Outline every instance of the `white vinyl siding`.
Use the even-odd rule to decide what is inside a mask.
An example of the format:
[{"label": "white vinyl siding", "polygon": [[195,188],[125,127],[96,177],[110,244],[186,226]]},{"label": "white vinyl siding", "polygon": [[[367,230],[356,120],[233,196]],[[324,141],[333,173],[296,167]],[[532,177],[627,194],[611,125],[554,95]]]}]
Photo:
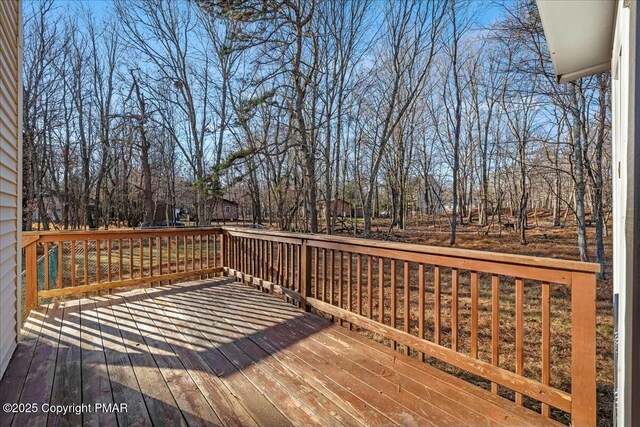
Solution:
[{"label": "white vinyl siding", "polygon": [[19,243],[21,218],[21,179],[20,172],[21,164],[20,139],[21,113],[20,96],[20,65],[21,61],[20,48],[21,27],[20,12],[21,6],[19,0],[1,0],[0,5],[0,182],[0,378],[3,374],[17,344],[18,316],[17,309],[19,296],[17,291],[19,274],[20,258]]}]

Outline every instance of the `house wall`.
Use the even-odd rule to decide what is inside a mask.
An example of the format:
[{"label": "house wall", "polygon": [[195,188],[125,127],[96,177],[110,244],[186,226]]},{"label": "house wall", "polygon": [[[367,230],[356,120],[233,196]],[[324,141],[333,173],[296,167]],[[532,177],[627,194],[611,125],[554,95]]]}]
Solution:
[{"label": "house wall", "polygon": [[214,207],[212,216],[212,220],[238,220],[239,211],[238,204],[225,201],[218,201]]},{"label": "house wall", "polygon": [[635,64],[640,48],[637,31],[638,4],[619,0],[617,11],[611,69],[612,78],[613,182],[613,268],[616,351],[615,391],[616,395],[616,422],[618,426],[640,425],[640,368],[640,319],[640,226],[637,212],[640,207],[640,148],[638,144],[640,137],[640,126],[636,126],[635,120],[640,110],[636,107],[640,97],[637,93],[640,88],[636,83],[640,70]]},{"label": "house wall", "polygon": [[19,323],[18,309],[20,296],[18,291],[19,269],[21,262],[20,240],[21,216],[21,103],[21,27],[21,5],[19,0],[1,0],[0,5],[0,378],[2,376],[17,344]]}]

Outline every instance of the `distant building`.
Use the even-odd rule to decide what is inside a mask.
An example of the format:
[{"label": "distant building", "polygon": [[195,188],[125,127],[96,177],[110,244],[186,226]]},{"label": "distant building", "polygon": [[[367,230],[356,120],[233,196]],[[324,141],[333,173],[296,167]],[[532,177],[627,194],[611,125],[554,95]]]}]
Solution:
[{"label": "distant building", "polygon": [[[348,201],[341,199],[337,199],[329,201],[329,212],[336,212],[337,217],[351,217],[353,212],[352,211],[352,205]],[[318,211],[320,220],[325,218],[325,202],[323,201],[318,203]]]},{"label": "distant building", "polygon": [[219,198],[214,201],[213,206],[211,218],[212,221],[235,221],[239,219],[239,204],[233,201],[223,198]]}]

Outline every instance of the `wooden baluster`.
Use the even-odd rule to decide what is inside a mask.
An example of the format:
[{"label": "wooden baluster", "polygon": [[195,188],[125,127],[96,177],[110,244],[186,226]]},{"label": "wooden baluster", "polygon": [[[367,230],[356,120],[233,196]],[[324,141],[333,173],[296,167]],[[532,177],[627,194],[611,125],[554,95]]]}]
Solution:
[{"label": "wooden baluster", "polygon": [[242,247],[243,241],[242,243],[242,238],[238,237],[235,238],[236,242],[236,251],[237,265],[237,269],[238,271],[242,271],[244,266],[243,261]]},{"label": "wooden baluster", "polygon": [[384,279],[385,275],[384,270],[385,266],[384,265],[384,258],[379,256],[378,265],[378,274],[379,284],[378,282],[379,290],[378,313],[378,318],[380,323],[385,324],[384,315]]},{"label": "wooden baluster", "polygon": [[[233,249],[232,236],[225,234],[220,234],[220,254],[221,262],[220,266],[228,267],[229,268],[233,268]],[[214,257],[216,248],[214,246]]]},{"label": "wooden baluster", "polygon": [[[279,255],[278,251],[279,247],[279,243],[274,241],[270,242],[270,252],[269,256],[270,270],[270,281],[273,283],[278,283],[279,265],[278,266],[279,260]],[[310,257],[311,263],[313,260],[313,254],[311,254]],[[308,272],[313,276],[313,269]],[[311,297],[311,293],[307,296]],[[309,249],[313,252],[312,248]]]},{"label": "wooden baluster", "polygon": [[352,253],[349,251],[347,259],[347,310],[352,313]]},{"label": "wooden baluster", "polygon": [[289,271],[289,281],[290,287],[291,289],[295,289],[295,255],[294,250],[295,252],[295,245],[290,243],[289,248],[290,255],[289,258],[290,262],[288,263],[290,264]]},{"label": "wooden baluster", "polygon": [[255,276],[258,278],[262,279],[263,277],[262,272],[263,260],[261,255],[262,251],[262,241],[260,240],[255,240],[254,243],[254,247],[255,269]]},{"label": "wooden baluster", "polygon": [[357,263],[356,267],[357,281],[357,314],[362,316],[362,255],[357,253]]},{"label": "wooden baluster", "polygon": [[311,294],[311,281],[312,265],[311,267],[312,256],[311,254],[312,248],[308,246],[307,241],[304,239],[301,248],[300,276],[301,290],[302,307],[304,310],[308,310],[307,301]]},{"label": "wooden baluster", "polygon": [[57,283],[57,288],[62,288],[64,287],[63,280],[63,275],[64,265],[63,258],[64,248],[63,243],[62,241],[58,241],[58,260]]},{"label": "wooden baluster", "polygon": [[230,263],[230,255],[229,237],[223,233],[218,235],[214,235],[214,244],[213,249],[214,267],[229,267]]},{"label": "wooden baluster", "polygon": [[[424,264],[420,263],[418,267],[418,282],[419,286],[418,311],[418,332],[420,339],[425,339],[425,331],[424,327],[425,321],[425,269]],[[419,360],[425,362],[425,357],[424,353],[420,352],[419,355]]]},{"label": "wooden baluster", "polygon": [[264,240],[262,241],[261,242],[261,251],[260,255],[261,261],[261,278],[269,282],[268,277],[268,272],[269,270],[267,254],[268,254],[268,245],[269,241]]},{"label": "wooden baluster", "polygon": [[250,242],[250,262],[251,274],[254,278],[259,276],[258,265],[258,255],[257,257],[258,248],[257,250],[258,244],[258,240],[256,239],[251,239]]},{"label": "wooden baluster", "polygon": [[[110,283],[112,280],[112,241],[113,240],[109,239],[105,242],[107,242],[107,252],[108,252],[107,256],[108,270],[107,275],[107,279]],[[72,250],[73,252],[73,248],[72,246]]]},{"label": "wooden baluster", "polygon": [[272,242],[268,240],[266,241],[265,242],[265,280],[272,282],[273,282],[272,277],[272,252],[271,250]]},{"label": "wooden baluster", "polygon": [[191,242],[191,271],[195,271],[195,243],[196,239],[194,238],[197,236],[193,235],[192,235],[190,240]]},{"label": "wooden baluster", "polygon": [[101,240],[97,238],[96,243],[96,263],[95,261],[96,267],[96,283],[100,283],[101,281]]},{"label": "wooden baluster", "polygon": [[195,235],[193,236],[189,236],[191,243],[190,248],[191,246],[191,271],[195,271],[196,267],[196,237]]},{"label": "wooden baluster", "polygon": [[328,252],[325,248],[322,251],[322,270],[321,268],[322,276],[322,286],[321,295],[322,295],[320,299],[323,301],[326,301],[327,289],[327,278],[328,262],[327,260],[328,256]]},{"label": "wooden baluster", "polygon": [[242,245],[243,267],[243,273],[245,273],[249,274],[249,240],[245,238],[242,239],[243,243]]},{"label": "wooden baluster", "polygon": [[[500,290],[499,285],[500,281],[499,276],[494,274],[492,277],[492,315],[491,319],[492,325],[492,356],[491,361],[494,366],[499,366],[499,319],[500,297]],[[491,387],[493,393],[498,394],[498,384],[492,382]]]},{"label": "wooden baluster", "polygon": [[[212,236],[207,235],[207,244],[209,246],[209,241],[213,236],[213,267],[229,267],[229,257],[227,253],[230,249],[228,246],[229,242],[224,234],[215,234]],[[207,258],[207,267],[211,268],[209,264],[209,260]],[[218,249],[218,240],[220,243],[220,249]],[[207,245],[207,251],[212,249]],[[220,254],[220,257],[217,256],[219,250]],[[209,257],[209,251],[206,256]]]},{"label": "wooden baluster", "polygon": [[[550,300],[550,283],[542,283],[542,294],[541,298],[542,312],[542,361],[541,365],[542,379],[542,384],[549,385],[550,379]],[[550,413],[549,409],[549,405],[542,403],[541,410],[542,415],[549,417]]]},{"label": "wooden baluster", "polygon": [[167,238],[167,273],[170,274],[173,272],[172,263],[172,239],[169,235]]},{"label": "wooden baluster", "polygon": [[[207,269],[211,268],[210,245],[211,236],[208,233],[205,237],[205,244],[206,248],[205,255],[205,264]],[[213,236],[214,242],[214,267],[218,266],[217,265],[216,258],[215,259],[216,243],[216,235]]]},{"label": "wooden baluster", "polygon": [[[219,247],[219,265],[217,262],[215,266],[224,267],[229,267],[229,261],[228,252],[229,250],[227,236],[224,234],[220,234],[219,237],[220,244]],[[216,256],[216,252],[215,239],[214,242],[214,259]]]},{"label": "wooden baluster", "polygon": [[118,247],[118,253],[119,267],[119,271],[118,280],[124,280],[123,269],[123,240],[119,238]]},{"label": "wooden baluster", "polygon": [[242,238],[238,237],[235,237],[236,253],[237,264],[235,265],[237,266],[236,270],[238,271],[242,271],[243,267],[242,243]]},{"label": "wooden baluster", "polygon": [[369,319],[373,318],[373,296],[372,298],[373,290],[373,261],[370,255],[366,257],[368,261],[367,272],[367,281],[368,279],[367,286],[368,290],[367,291],[367,296],[368,308],[367,312]]},{"label": "wooden baluster", "polygon": [[[44,249],[44,290],[49,290],[50,288],[50,275],[49,266],[50,262],[49,257],[49,245],[48,241],[43,243]],[[58,288],[61,286],[55,286]]]},{"label": "wooden baluster", "polygon": [[133,271],[134,269],[133,254],[134,250],[133,243],[133,239],[129,239],[129,264],[129,268],[130,278],[133,279],[134,277]]},{"label": "wooden baluster", "polygon": [[234,249],[235,255],[234,253],[235,259],[235,263],[234,267],[237,271],[241,269],[240,258],[240,254],[239,239],[236,235],[236,237],[234,237]]},{"label": "wooden baluster", "polygon": [[478,359],[478,273],[474,271],[471,274],[471,357]]},{"label": "wooden baluster", "polygon": [[149,253],[149,258],[148,256],[149,262],[149,276],[152,277],[154,276],[154,265],[153,248],[156,238],[152,237],[149,237],[148,241]]},{"label": "wooden baluster", "polygon": [[[343,252],[341,251],[339,252],[338,281],[338,305],[340,308],[344,308],[343,303],[343,287],[344,259]],[[340,324],[342,324],[342,321],[340,321]]]},{"label": "wooden baluster", "polygon": [[289,275],[290,263],[288,247],[290,245],[287,243],[282,243],[281,247],[282,255],[282,286],[289,289]]},{"label": "wooden baluster", "polygon": [[71,259],[71,283],[72,287],[76,285],[77,266],[76,263],[76,256],[75,241],[71,240],[73,241],[70,241]]},{"label": "wooden baluster", "polygon": [[[396,267],[396,260],[391,258],[391,270],[390,274],[391,278],[391,285],[390,294],[391,292],[390,301],[391,310],[390,317],[390,325],[392,328],[396,328],[396,319],[397,315],[396,308],[396,274],[397,276]],[[397,347],[396,341],[392,341],[392,347],[395,351]]]},{"label": "wooden baluster", "polygon": [[88,285],[89,284],[88,263],[88,240],[84,240],[83,242],[84,246],[83,261],[83,273],[84,285]]},{"label": "wooden baluster", "polygon": [[246,267],[244,271],[246,273],[252,276],[252,239],[247,238],[245,241],[244,253],[245,255],[245,263]]},{"label": "wooden baluster", "polygon": [[441,279],[440,266],[434,266],[434,342],[440,346],[441,340]]},{"label": "wooden baluster", "polygon": [[292,264],[293,266],[292,272],[291,272],[295,290],[300,292],[300,283],[298,283],[298,275],[297,271],[300,266],[300,259],[298,253],[300,249],[300,245],[293,245],[291,249]]},{"label": "wooden baluster", "polygon": [[300,292],[302,291],[302,284],[300,280],[301,276],[300,269],[301,271],[302,265],[302,246],[298,245],[296,249],[297,268],[296,269],[296,279],[299,293]]},{"label": "wooden baluster", "polygon": [[[516,352],[516,358],[515,373],[519,375],[523,375],[523,345],[524,323],[523,317],[524,301],[523,302],[524,297],[523,280],[520,278],[516,278],[515,313],[515,320],[516,338],[515,342]],[[516,392],[515,397],[516,404],[522,405],[523,401],[522,394]]]},{"label": "wooden baluster", "polygon": [[188,252],[187,235],[183,236],[183,257],[184,255],[183,263],[183,267],[185,272],[189,271],[188,270]]},{"label": "wooden baluster", "polygon": [[199,264],[198,262],[199,268],[199,270],[203,270],[204,269],[203,264],[203,256],[204,252],[203,249],[202,234],[198,235],[199,258]]},{"label": "wooden baluster", "polygon": [[335,258],[335,254],[334,250],[331,250],[330,253],[329,279],[329,304],[334,304],[334,279],[335,271],[334,273]]},{"label": "wooden baluster", "polygon": [[270,282],[274,282],[271,279],[271,241],[267,240],[268,241],[264,241],[264,255],[263,259],[264,267],[264,279]]},{"label": "wooden baluster", "polygon": [[[179,259],[180,255],[179,246],[179,241],[177,236],[175,236],[175,257],[169,257],[170,272],[174,272],[174,262],[175,264],[175,273],[179,272]],[[172,249],[173,249],[173,242],[174,238],[169,237],[169,242],[168,242]]]},{"label": "wooden baluster", "polygon": [[[404,276],[403,280],[404,296],[404,331],[409,334],[410,328],[410,265],[408,261],[404,261],[404,266],[403,270]],[[410,348],[405,344],[405,354],[408,355],[410,354]]]},{"label": "wooden baluster", "polygon": [[255,277],[259,277],[259,264],[258,253],[259,241],[256,239],[251,239],[251,259],[250,257],[251,264],[252,276]]},{"label": "wooden baluster", "polygon": [[144,242],[143,238],[139,238],[139,254],[140,262],[139,260],[140,270],[140,278],[144,278]]},{"label": "wooden baluster", "polygon": [[314,297],[317,299],[321,299],[319,295],[319,254],[320,248],[315,248],[314,253],[314,275],[313,279]]},{"label": "wooden baluster", "polygon": [[161,235],[158,239],[158,258],[159,274],[163,276],[163,253],[164,239]]},{"label": "wooden baluster", "polygon": [[457,346],[458,328],[458,269],[452,269],[451,274],[451,284],[452,288],[451,295],[451,348],[455,351],[457,351],[458,345]]}]

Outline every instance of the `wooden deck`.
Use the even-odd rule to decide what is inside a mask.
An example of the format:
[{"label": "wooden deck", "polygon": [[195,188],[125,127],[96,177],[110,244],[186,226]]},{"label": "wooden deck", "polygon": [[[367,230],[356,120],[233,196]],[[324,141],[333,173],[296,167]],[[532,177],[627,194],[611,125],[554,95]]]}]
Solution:
[{"label": "wooden deck", "polygon": [[[32,311],[24,330],[25,338],[14,355],[0,386],[0,403],[36,403],[40,407],[33,413],[0,413],[0,426],[45,425],[138,425],[221,425],[225,426],[352,425],[551,425],[553,421],[379,344],[317,316],[301,311],[279,299],[226,278],[151,288],[42,306]],[[127,403],[127,410],[122,412],[100,411],[60,414],[43,412],[44,403],[55,405]]]}]

